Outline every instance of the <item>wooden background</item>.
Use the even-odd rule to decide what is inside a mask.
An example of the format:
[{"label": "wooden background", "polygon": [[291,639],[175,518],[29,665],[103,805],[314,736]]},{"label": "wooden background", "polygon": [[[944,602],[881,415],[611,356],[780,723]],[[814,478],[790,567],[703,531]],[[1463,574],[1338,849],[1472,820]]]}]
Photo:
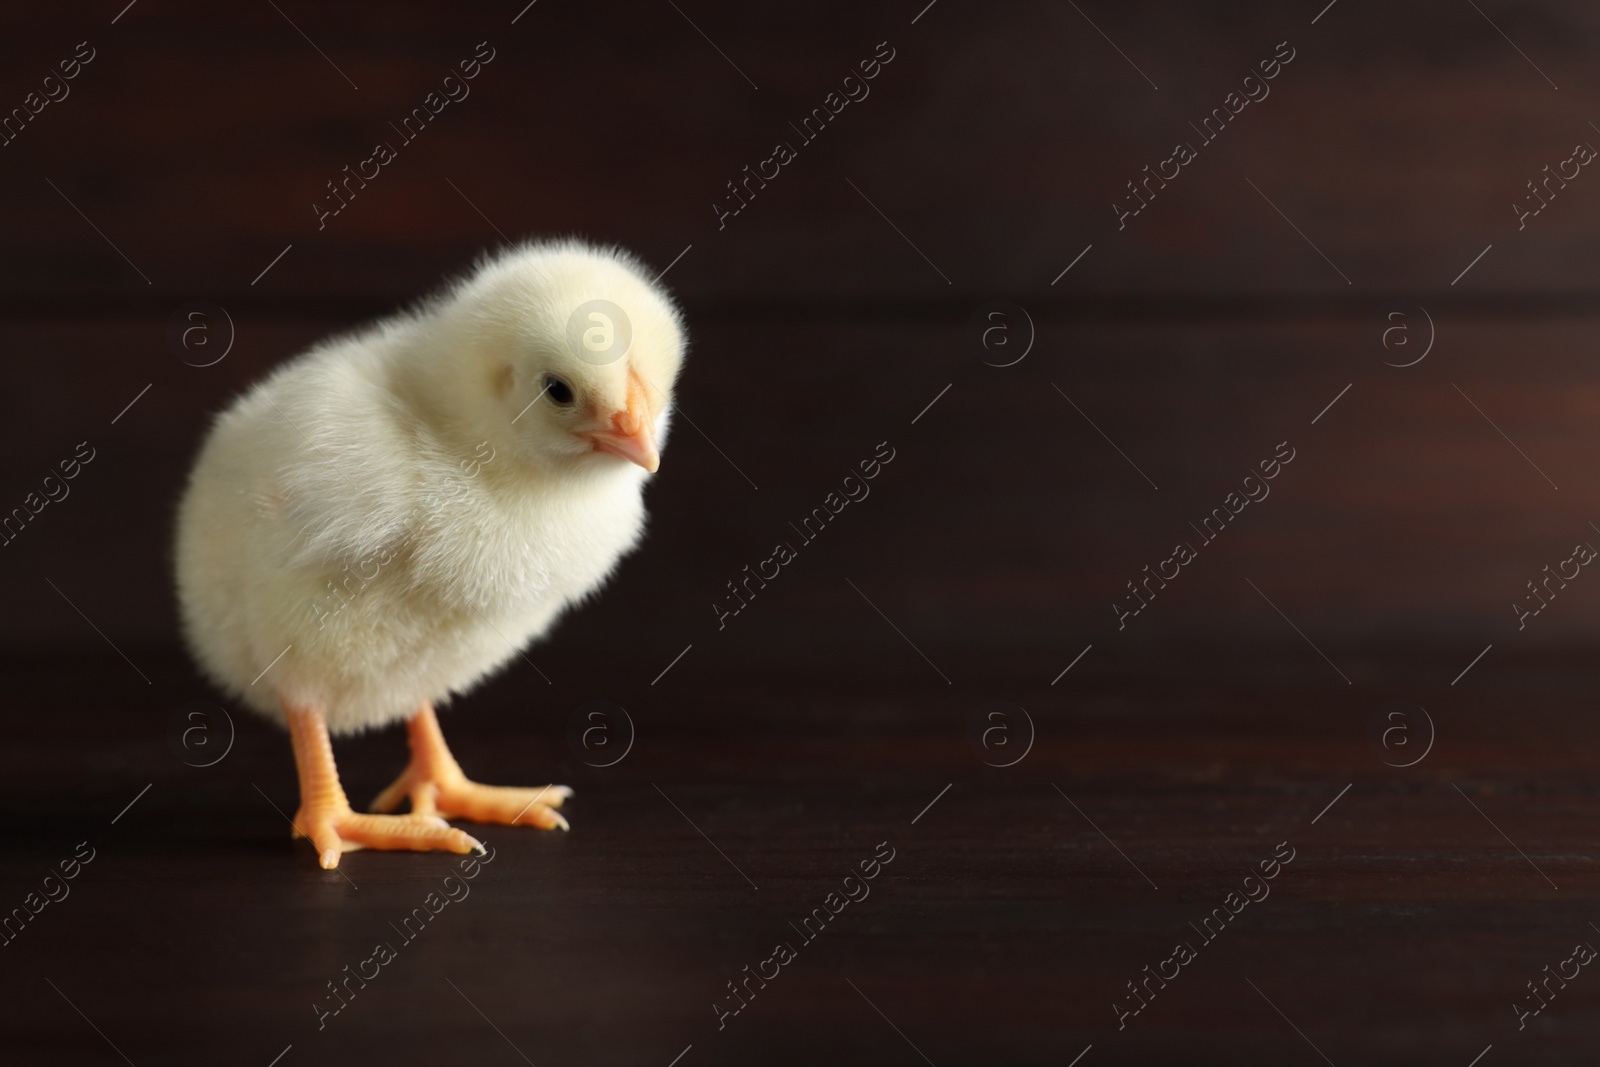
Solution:
[{"label": "wooden background", "polygon": [[[1019,858],[1045,834],[1050,782],[1088,784],[1199,910],[1225,884],[1217,849],[1248,863],[1352,781],[1361,823],[1312,865],[1321,880],[1239,965],[1301,974],[1299,1025],[1371,1034],[1332,1061],[1464,1063],[1491,1041],[1518,1062],[1554,1062],[1599,1035],[1577,1010],[1533,1037],[1505,1032],[1521,984],[1583,930],[1596,783],[1583,758],[1600,581],[1585,572],[1519,631],[1525,584],[1600,535],[1595,319],[1600,310],[1600,176],[1585,168],[1521,231],[1512,205],[1580,142],[1600,145],[1595,66],[1600,10],[1574,2],[986,4],[722,3],[212,4],[112,2],[8,11],[0,39],[0,111],[18,105],[83,40],[96,57],[0,154],[0,512],[19,505],[84,440],[97,458],[0,553],[0,638],[16,689],[7,806],[29,818],[6,858],[4,888],[19,900],[52,857],[154,780],[109,881],[157,916],[139,937],[175,988],[196,988],[195,931],[162,941],[184,914],[256,954],[252,979],[212,976],[202,1025],[141,996],[138,968],[107,967],[117,910],[105,899],[16,950],[90,988],[135,1062],[216,1062],[249,1033],[248,1056],[330,1057],[284,1025],[324,967],[311,948],[360,911],[283,843],[254,785],[292,804],[287,751],[270,728],[236,714],[241,752],[206,775],[173,760],[161,732],[174,710],[211,697],[178,651],[169,549],[175,500],[208,419],[243,387],[314,340],[405,304],[504,239],[574,233],[627,246],[660,269],[685,306],[692,343],[675,434],[650,494],[651,536],[603,596],[532,653],[554,686],[521,667],[463,706],[458,746],[485,759],[537,729],[537,772],[583,776],[612,863],[648,876],[603,899],[654,916],[627,935],[542,933],[540,981],[498,1000],[572,1062],[667,1061],[689,1038],[662,986],[692,974],[694,1013],[777,914],[731,919],[751,933],[711,960],[651,938],[707,931],[737,906],[694,880],[652,892],[704,847],[648,787],[682,785],[804,902],[876,826],[828,803],[884,801],[900,825],[951,779],[992,774],[965,749],[965,723],[982,699],[1020,700],[1052,723],[1025,778],[952,810],[949,835],[892,921],[895,1017],[933,1062],[1066,1062],[1088,1043],[1109,1061],[1281,1062],[1313,1054],[1272,1012],[1219,1016],[1193,1001],[1118,1050],[1104,1003],[1170,933],[1178,913],[1116,904],[1144,887],[1086,824],[1071,821],[1072,858],[1052,867]],[[826,995],[804,986],[741,1047],[701,1039],[684,1062],[896,1062],[913,1054],[837,981]],[[883,440],[897,459],[777,581],[720,633],[711,602]],[[453,104],[320,231],[311,204],[483,40],[496,54]],[[1296,460],[1123,630],[1111,605],[1284,440]],[[1282,42],[1296,57],[1124,230],[1111,205]],[[420,1051],[498,1039],[421,968],[343,1057],[380,1049],[411,1010]],[[568,712],[595,696],[622,701],[662,742],[607,780],[560,747]],[[1417,700],[1461,731],[1408,778],[1387,769],[1366,745],[1370,714],[1392,699]],[[7,1031],[23,1047],[111,1055],[47,987],[18,971]],[[511,851],[532,894],[505,901],[579,923],[624,874],[600,862],[574,896],[540,888],[567,855],[529,837]],[[972,324],[992,300],[1022,307],[1036,336],[1021,363],[989,366]],[[236,336],[216,365],[170,343],[171,317],[191,300],[224,307]],[[811,144],[790,129],[883,42],[895,57]],[[799,156],[720,229],[712,205],[781,139]],[[1498,792],[1497,823],[1568,891],[1535,919],[1540,882],[1465,803]],[[397,739],[365,740],[346,773],[379,785]],[[416,886],[412,857],[367,857],[367,877]],[[455,975],[473,967],[470,937],[449,951]],[[1390,939],[1407,914],[1440,922]],[[807,981],[854,971],[836,956]],[[661,1046],[617,1032],[651,1023]],[[956,964],[934,946],[953,926]],[[472,936],[493,944],[492,910]]]},{"label": "wooden background", "polygon": [[[1600,214],[1585,171],[1520,233],[1512,206],[1531,179],[1591,138],[1584,62],[1598,16],[1577,5],[1510,6],[1496,20],[1562,89],[1555,89],[1467,3],[1334,9],[1320,19],[1281,4],[1106,9],[1095,20],[1162,88],[1153,88],[1071,7],[937,5],[926,14],[843,4],[685,10],[760,87],[757,91],[668,4],[589,7],[545,0],[513,26],[499,6],[447,12],[428,4],[348,5],[296,21],[361,89],[356,90],[272,8],[136,7],[120,20],[13,14],[2,50],[16,100],[85,38],[98,56],[0,157],[6,205],[3,502],[15,507],[80,439],[98,449],[97,463],[5,553],[17,605],[0,623],[16,643],[99,642],[37,575],[50,575],[113,639],[171,641],[168,544],[174,499],[208,416],[244,385],[307,343],[414,298],[505,236],[579,233],[635,248],[667,275],[689,312],[694,348],[682,404],[705,437],[682,425],[653,497],[657,567],[636,559],[608,596],[604,633],[644,645],[663,629],[705,626],[716,590],[881,439],[906,458],[744,631],[759,645],[887,640],[837,576],[876,571],[874,590],[934,644],[1070,647],[1116,628],[1110,602],[1282,439],[1301,460],[1139,627],[1153,637],[1284,636],[1281,623],[1239,577],[1245,570],[1305,631],[1333,640],[1506,639],[1527,582],[1589,530],[1594,387],[1583,369],[1600,261],[1583,254]],[[1119,232],[1110,204],[1138,176],[1286,39],[1297,56],[1157,200]],[[465,101],[451,105],[321,232],[311,204],[480,42],[496,49]],[[745,210],[719,230],[711,204],[883,40],[897,57]],[[191,299],[222,304],[237,327],[235,348],[216,367],[186,367],[165,340],[168,317]],[[1008,369],[983,365],[968,323],[990,299],[1022,304],[1038,330],[1028,358]],[[1596,620],[1600,597],[1570,597],[1517,641],[1581,640]],[[1161,489],[1155,491],[1050,385],[1055,382]],[[1386,351],[1381,338],[1394,321],[1411,324],[1412,348]],[[1404,369],[1426,332],[1424,308],[1439,336],[1424,362]],[[1251,186],[1253,182],[1338,266],[1350,285]],[[148,382],[154,387],[115,427],[109,422]],[[1354,387],[1314,428],[1310,420],[1348,383]],[[949,382],[954,387],[914,428],[909,422]]]}]

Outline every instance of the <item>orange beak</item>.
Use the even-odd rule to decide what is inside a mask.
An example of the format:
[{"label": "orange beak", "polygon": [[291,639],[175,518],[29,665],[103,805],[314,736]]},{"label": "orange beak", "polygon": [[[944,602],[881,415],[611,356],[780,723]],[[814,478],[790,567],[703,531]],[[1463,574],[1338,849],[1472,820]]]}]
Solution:
[{"label": "orange beak", "polygon": [[630,369],[625,409],[614,413],[611,418],[609,428],[591,431],[585,434],[592,442],[595,450],[618,456],[640,466],[650,473],[655,473],[659,466],[659,455],[655,441],[655,433],[644,384]]}]

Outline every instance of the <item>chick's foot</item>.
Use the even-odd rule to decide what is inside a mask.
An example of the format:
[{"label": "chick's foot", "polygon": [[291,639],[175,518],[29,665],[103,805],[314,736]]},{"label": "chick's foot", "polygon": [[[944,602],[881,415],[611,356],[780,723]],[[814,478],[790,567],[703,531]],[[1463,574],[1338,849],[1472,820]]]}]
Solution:
[{"label": "chick's foot", "polygon": [[557,810],[572,793],[570,787],[555,785],[527,788],[482,785],[468,780],[446,746],[433,707],[425,704],[408,722],[408,738],[412,753],[410,762],[401,775],[374,800],[370,809],[376,812],[394,812],[405,798],[411,801],[411,817],[452,816],[478,822],[568,830],[569,823]]},{"label": "chick's foot", "polygon": [[443,850],[463,854],[483,847],[475,838],[448,825],[442,818],[418,811],[404,816],[363,814],[353,811],[340,783],[324,718],[319,710],[285,705],[300,780],[301,804],[293,820],[294,837],[308,837],[317,850],[320,864],[325,869],[335,869],[343,852],[366,848],[389,850]]},{"label": "chick's foot", "polygon": [[331,805],[309,808],[303,804],[294,821],[294,837],[309,837],[318,852],[321,866],[326,869],[337,867],[341,853],[366,848],[385,850],[441,850],[464,854],[476,850],[485,851],[477,840],[463,831],[453,828],[442,818],[417,814],[393,815],[356,813],[347,803],[340,807]]}]

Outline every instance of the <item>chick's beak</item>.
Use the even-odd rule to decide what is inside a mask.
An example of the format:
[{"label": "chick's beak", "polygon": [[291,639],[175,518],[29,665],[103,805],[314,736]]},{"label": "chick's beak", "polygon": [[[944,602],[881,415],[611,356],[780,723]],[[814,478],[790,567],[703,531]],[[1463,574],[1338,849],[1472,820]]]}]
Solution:
[{"label": "chick's beak", "polygon": [[655,473],[659,466],[659,455],[655,441],[655,432],[643,382],[630,369],[625,409],[612,413],[608,426],[584,434],[592,441],[595,450],[616,455],[640,466],[650,473]]}]

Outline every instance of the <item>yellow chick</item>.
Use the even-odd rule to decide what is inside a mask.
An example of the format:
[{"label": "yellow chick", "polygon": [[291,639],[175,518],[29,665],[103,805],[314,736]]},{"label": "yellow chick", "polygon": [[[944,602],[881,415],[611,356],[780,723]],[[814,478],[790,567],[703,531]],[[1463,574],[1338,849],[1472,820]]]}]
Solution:
[{"label": "yellow chick", "polygon": [[[479,843],[442,817],[567,829],[559,808],[572,792],[564,786],[490,787],[469,781],[446,747],[433,707],[504,667],[572,605],[596,591],[643,533],[643,484],[657,468],[685,346],[680,311],[636,259],[618,250],[571,241],[526,244],[498,254],[414,309],[320,344],[280,367],[217,417],[196,461],[178,515],[176,546],[178,595],[187,643],[205,674],[250,708],[288,727],[302,793],[293,832],[312,841],[323,868],[334,868],[342,852],[360,848],[469,851]],[[330,738],[379,726],[406,718],[411,762],[371,809],[388,814],[410,799],[407,815],[355,813],[339,781]]]}]

